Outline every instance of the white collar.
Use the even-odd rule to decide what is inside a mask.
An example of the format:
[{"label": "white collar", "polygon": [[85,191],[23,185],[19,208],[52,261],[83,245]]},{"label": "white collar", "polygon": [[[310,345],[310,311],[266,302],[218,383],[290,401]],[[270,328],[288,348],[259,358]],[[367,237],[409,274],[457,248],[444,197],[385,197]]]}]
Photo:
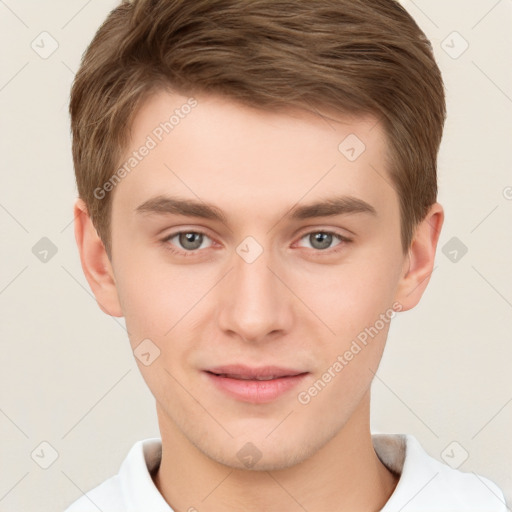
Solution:
[{"label": "white collar", "polygon": [[[506,512],[507,509],[502,492],[494,482],[474,473],[467,473],[453,469],[428,455],[413,435],[372,433],[372,439],[375,451],[381,461],[392,471],[400,475],[399,481],[393,493],[381,512]],[[151,474],[160,464],[162,447],[160,438],[149,438],[137,442],[133,445],[121,466],[119,473],[94,489],[80,499],[80,505],[87,505],[90,510],[91,501],[99,506],[106,512],[139,512],[144,509],[153,512],[173,512],[154,484]],[[88,508],[72,507],[69,512],[82,511]]]}]

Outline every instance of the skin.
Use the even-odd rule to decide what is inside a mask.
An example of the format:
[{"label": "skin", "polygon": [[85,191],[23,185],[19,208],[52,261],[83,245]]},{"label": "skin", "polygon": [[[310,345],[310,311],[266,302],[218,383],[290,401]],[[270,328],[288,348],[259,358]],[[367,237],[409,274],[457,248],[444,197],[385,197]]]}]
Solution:
[{"label": "skin", "polygon": [[[298,402],[297,393],[308,389],[350,346],[353,340],[395,304],[395,309],[408,310],[417,304],[429,281],[444,210],[437,202],[418,226],[408,252],[401,246],[399,202],[385,166],[387,143],[382,127],[373,117],[327,118],[296,109],[277,113],[255,110],[212,95],[195,96],[199,104],[113,189],[111,262],[80,198],[75,205],[75,233],[84,272],[102,310],[112,316],[125,316],[132,350],[148,337],[160,350],[160,356],[147,366],[136,360],[145,381],[154,396],[163,445],[161,466],[153,478],[160,493],[176,512],[196,508],[199,512],[250,511],[376,511],[383,507],[399,481],[379,460],[372,446],[370,430],[370,386],[384,349],[389,323],[307,405]],[[234,399],[212,386],[201,370],[212,366],[243,362],[250,366],[278,365],[310,372],[299,387],[266,404],[250,404]],[[161,92],[148,99],[135,117],[127,155],[142,145],[157,125],[187,101],[187,97]],[[224,212],[226,222],[172,214],[136,213],[136,207],[161,193],[211,203]],[[375,209],[375,214],[364,212],[291,221],[289,213],[294,207],[330,197],[335,193],[362,199]],[[352,163],[337,148],[348,134],[357,134],[367,149]],[[207,233],[200,247],[191,255],[178,237],[162,240],[179,231]],[[264,251],[250,264],[235,252],[246,236],[252,236]],[[236,454],[249,441],[263,456],[253,468],[247,468]],[[334,232],[351,240],[342,242],[334,236],[328,249],[318,249],[314,233]]]}]

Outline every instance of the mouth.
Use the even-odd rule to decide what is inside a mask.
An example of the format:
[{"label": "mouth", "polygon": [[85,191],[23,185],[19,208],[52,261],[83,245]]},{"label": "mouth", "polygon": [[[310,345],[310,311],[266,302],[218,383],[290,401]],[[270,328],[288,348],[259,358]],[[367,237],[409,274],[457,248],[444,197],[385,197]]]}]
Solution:
[{"label": "mouth", "polygon": [[288,392],[300,383],[309,372],[305,371],[271,366],[256,368],[239,365],[231,365],[209,369],[203,372],[215,387],[231,398],[248,403],[258,404],[269,403]]},{"label": "mouth", "polygon": [[242,375],[234,374],[218,374],[211,372],[209,372],[219,377],[223,377],[228,378],[240,380],[255,380],[262,381],[273,380],[279,378],[285,378],[288,376],[266,376],[268,377],[260,376],[250,377]]}]

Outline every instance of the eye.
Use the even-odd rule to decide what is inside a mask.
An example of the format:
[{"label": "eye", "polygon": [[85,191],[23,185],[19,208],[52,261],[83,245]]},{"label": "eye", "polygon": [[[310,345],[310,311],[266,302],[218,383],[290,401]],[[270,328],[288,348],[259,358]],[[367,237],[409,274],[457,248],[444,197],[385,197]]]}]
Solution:
[{"label": "eye", "polygon": [[[175,254],[183,256],[193,256],[199,253],[200,250],[208,248],[213,245],[212,240],[206,233],[199,231],[185,230],[170,234],[161,241],[165,248]],[[314,249],[316,253],[332,253],[342,249],[345,244],[352,241],[348,238],[335,232],[324,230],[317,230],[304,234],[300,239],[310,244],[305,246]]]},{"label": "eye", "polygon": [[[205,246],[204,243],[207,240],[212,240],[205,233],[197,231],[182,231],[172,234],[163,239],[162,241],[167,248],[173,252],[185,255],[211,246],[211,243]],[[176,249],[172,246],[179,247]]]},{"label": "eye", "polygon": [[[334,232],[326,231],[313,231],[302,236],[301,240],[305,239],[310,245],[310,248],[314,249],[318,251],[327,251],[327,250],[340,245],[344,242],[350,242],[350,239]],[[335,241],[338,240],[338,243],[332,246],[333,241]]]}]

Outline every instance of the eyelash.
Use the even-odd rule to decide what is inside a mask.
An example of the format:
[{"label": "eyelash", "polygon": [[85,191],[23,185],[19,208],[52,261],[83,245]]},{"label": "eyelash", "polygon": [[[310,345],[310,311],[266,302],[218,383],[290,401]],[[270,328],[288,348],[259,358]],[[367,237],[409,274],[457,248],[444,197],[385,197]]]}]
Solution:
[{"label": "eyelash", "polygon": [[[301,240],[307,236],[319,233],[332,235],[341,242],[332,248],[322,250],[313,248],[312,251],[315,256],[321,256],[327,254],[332,255],[342,250],[344,244],[351,243],[351,239],[334,231],[322,230],[312,230],[300,236],[299,240]],[[185,257],[192,257],[197,255],[202,249],[196,249],[191,251],[177,250],[170,244],[170,240],[178,235],[185,233],[189,233],[198,234],[210,238],[208,234],[200,230],[183,230],[172,233],[160,241],[164,246],[164,248],[174,254]]]}]

